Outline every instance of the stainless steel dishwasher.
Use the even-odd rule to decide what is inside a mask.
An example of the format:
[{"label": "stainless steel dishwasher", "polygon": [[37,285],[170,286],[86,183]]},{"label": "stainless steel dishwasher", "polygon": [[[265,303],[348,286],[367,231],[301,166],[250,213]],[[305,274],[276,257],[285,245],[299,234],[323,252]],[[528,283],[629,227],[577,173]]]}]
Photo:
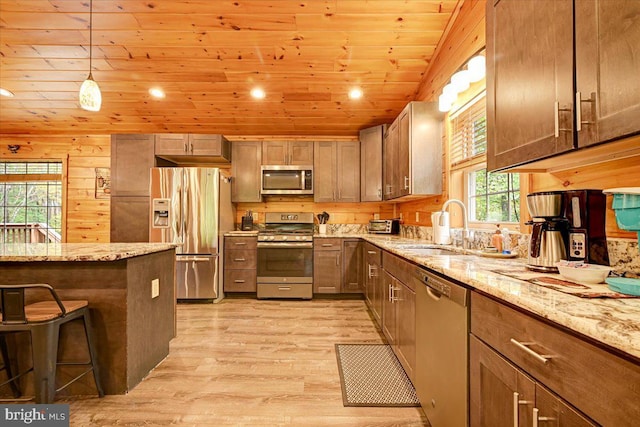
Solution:
[{"label": "stainless steel dishwasher", "polygon": [[469,311],[469,290],[448,280],[426,270],[418,268],[415,273],[416,287],[416,353],[415,388],[422,407],[430,422],[432,427],[459,427],[468,426],[468,355]]}]

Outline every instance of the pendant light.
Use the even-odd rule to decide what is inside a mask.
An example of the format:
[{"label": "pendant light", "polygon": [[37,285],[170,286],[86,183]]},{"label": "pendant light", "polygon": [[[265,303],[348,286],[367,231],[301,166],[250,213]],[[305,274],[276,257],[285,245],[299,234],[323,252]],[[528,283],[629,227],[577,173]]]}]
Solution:
[{"label": "pendant light", "polygon": [[94,112],[100,111],[102,99],[100,89],[98,85],[94,80],[92,76],[92,31],[93,27],[92,20],[92,4],[93,0],[90,0],[90,21],[89,25],[90,37],[90,53],[89,57],[90,63],[89,70],[89,74],[86,80],[82,83],[79,94],[79,100],[81,108]]}]

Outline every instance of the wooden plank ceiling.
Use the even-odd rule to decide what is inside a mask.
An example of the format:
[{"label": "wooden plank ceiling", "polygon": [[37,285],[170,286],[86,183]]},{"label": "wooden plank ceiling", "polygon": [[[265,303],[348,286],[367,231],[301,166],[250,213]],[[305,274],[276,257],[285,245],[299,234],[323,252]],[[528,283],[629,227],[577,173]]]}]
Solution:
[{"label": "wooden plank ceiling", "polygon": [[[0,0],[0,86],[15,93],[15,98],[0,97],[0,133],[151,133],[158,132],[221,133],[227,135],[356,135],[360,128],[392,121],[406,103],[414,99],[419,84],[459,0],[191,0],[93,0],[93,75],[102,90],[103,102],[101,111],[93,114],[78,107],[78,91],[89,70],[89,0]],[[248,93],[255,84],[267,92],[266,98],[256,102]],[[357,85],[365,92],[362,100],[349,100],[348,90]],[[147,91],[157,86],[166,90],[166,99],[154,100]]]}]

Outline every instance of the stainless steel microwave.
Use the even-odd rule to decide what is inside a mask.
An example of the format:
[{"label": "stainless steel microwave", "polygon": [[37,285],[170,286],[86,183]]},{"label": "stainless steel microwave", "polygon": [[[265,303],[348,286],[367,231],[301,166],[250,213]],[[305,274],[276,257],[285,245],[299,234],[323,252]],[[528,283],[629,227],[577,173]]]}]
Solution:
[{"label": "stainless steel microwave", "polygon": [[263,165],[261,168],[262,173],[261,180],[261,195],[308,195],[313,194],[313,166],[289,165]]}]

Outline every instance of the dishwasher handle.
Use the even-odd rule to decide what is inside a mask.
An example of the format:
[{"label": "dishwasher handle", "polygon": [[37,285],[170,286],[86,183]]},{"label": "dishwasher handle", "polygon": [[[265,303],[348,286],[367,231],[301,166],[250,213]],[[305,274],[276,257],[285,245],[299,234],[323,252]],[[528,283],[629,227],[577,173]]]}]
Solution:
[{"label": "dishwasher handle", "polygon": [[453,282],[440,277],[427,271],[422,269],[418,269],[414,277],[421,282],[422,285],[425,286],[428,294],[431,298],[437,301],[441,300],[443,298],[448,299],[456,303],[465,307],[468,306],[469,298],[469,289],[468,289]]}]

